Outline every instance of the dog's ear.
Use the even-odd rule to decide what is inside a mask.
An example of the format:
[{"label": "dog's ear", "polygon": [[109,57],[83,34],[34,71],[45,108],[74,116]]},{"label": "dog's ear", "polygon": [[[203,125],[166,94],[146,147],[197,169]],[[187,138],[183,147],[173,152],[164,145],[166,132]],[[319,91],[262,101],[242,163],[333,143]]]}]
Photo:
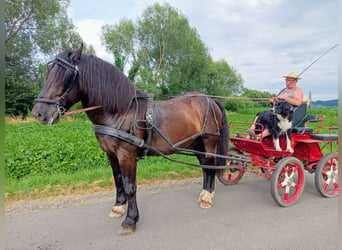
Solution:
[{"label": "dog's ear", "polygon": [[288,113],[292,113],[294,109],[294,107],[289,103],[287,103],[287,111]]}]

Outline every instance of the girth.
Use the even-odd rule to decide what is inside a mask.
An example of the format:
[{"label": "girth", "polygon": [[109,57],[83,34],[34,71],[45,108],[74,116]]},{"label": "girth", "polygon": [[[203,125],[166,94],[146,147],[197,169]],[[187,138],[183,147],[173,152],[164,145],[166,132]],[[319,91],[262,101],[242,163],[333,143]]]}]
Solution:
[{"label": "girth", "polygon": [[[134,118],[134,122],[132,124],[131,128],[130,133],[124,132],[126,131],[121,130],[122,126],[126,120],[127,116],[127,113],[116,128],[114,128],[102,125],[93,124],[93,131],[96,133],[107,135],[114,137],[134,145],[140,148],[144,149],[142,155],[138,158],[142,158],[147,155],[148,149],[147,145],[151,145],[152,135],[152,130],[154,127],[153,123],[154,117],[154,112],[155,104],[153,101],[153,95],[149,95],[147,98],[148,103],[148,107],[145,116],[145,120],[142,120]],[[136,128],[138,128],[146,131],[145,140],[139,138],[134,135],[133,134]],[[132,99],[131,103],[128,108],[127,112],[135,99],[140,97],[136,97]],[[145,124],[145,126],[141,126],[140,124]],[[137,111],[138,109],[138,104],[136,101],[137,105]]]},{"label": "girth", "polygon": [[97,133],[112,136],[127,142],[141,148],[143,148],[145,144],[144,140],[136,137],[136,136],[133,135],[128,133],[121,130],[106,126],[93,124],[92,129],[93,127],[94,132]]}]

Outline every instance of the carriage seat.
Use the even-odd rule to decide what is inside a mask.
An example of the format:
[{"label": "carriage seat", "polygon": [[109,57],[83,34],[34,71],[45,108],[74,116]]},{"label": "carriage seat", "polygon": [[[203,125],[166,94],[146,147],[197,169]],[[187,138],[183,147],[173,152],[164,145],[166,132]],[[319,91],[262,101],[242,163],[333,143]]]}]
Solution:
[{"label": "carriage seat", "polygon": [[294,108],[293,112],[292,129],[291,133],[298,133],[302,134],[307,133],[313,133],[313,129],[308,127],[304,128],[304,126],[309,117],[308,117],[306,113],[307,111],[307,103],[305,102],[301,102],[303,103],[299,106]]},{"label": "carriage seat", "polygon": [[303,101],[301,105],[294,108],[293,111],[293,118],[292,123],[294,128],[297,127],[303,127],[307,119],[307,103]]}]

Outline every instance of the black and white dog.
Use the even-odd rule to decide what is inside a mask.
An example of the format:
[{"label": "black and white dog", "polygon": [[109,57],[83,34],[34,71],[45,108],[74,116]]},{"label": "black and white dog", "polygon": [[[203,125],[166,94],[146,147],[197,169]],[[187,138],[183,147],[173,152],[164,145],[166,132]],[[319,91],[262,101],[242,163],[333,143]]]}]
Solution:
[{"label": "black and white dog", "polygon": [[269,129],[272,134],[274,145],[277,151],[281,151],[279,143],[279,138],[280,134],[285,134],[286,138],[287,146],[286,150],[293,153],[293,149],[291,146],[290,137],[292,125],[293,115],[293,106],[287,102],[281,100],[277,100],[274,105],[273,109],[266,111],[258,113],[258,120],[257,118],[256,123],[255,130],[256,128],[255,134],[261,134],[261,123],[265,129]]}]

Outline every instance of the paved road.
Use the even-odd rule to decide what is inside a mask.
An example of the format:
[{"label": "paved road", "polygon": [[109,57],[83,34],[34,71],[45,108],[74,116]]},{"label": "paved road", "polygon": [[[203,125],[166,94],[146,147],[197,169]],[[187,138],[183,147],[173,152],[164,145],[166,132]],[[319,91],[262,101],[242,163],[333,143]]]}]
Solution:
[{"label": "paved road", "polygon": [[137,195],[141,218],[134,235],[126,236],[117,235],[122,219],[114,219],[107,216],[112,204],[108,199],[97,200],[93,202],[89,201],[81,204],[52,209],[6,215],[6,249],[66,249],[70,250],[77,249],[85,250],[90,249],[137,249],[141,250],[148,249],[179,250],[198,249],[292,249],[336,249],[337,229],[337,198],[328,199],[320,196],[316,190],[313,182],[314,176],[307,174],[306,186],[304,194],[296,205],[288,208],[279,207],[272,199],[269,188],[269,181],[260,177],[256,177],[249,180],[243,178],[239,184],[232,186],[225,186],[217,182],[214,206],[210,209],[204,210],[199,208],[197,198],[201,190],[199,181],[191,187],[178,188],[174,191],[166,190],[159,192],[143,192]]}]

